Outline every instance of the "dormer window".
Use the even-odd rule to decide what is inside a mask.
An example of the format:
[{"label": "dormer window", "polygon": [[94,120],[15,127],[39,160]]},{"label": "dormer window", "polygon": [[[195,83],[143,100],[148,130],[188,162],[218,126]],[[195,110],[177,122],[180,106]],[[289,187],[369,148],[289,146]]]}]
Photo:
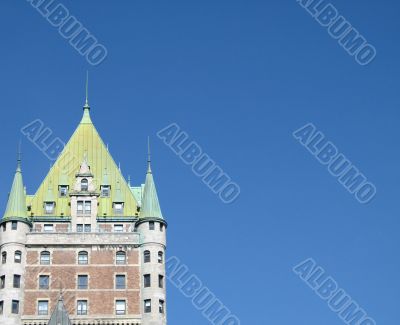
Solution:
[{"label": "dormer window", "polygon": [[65,185],[60,185],[59,188],[59,196],[62,197],[67,197],[68,193],[69,186]]},{"label": "dormer window", "polygon": [[81,191],[88,191],[88,180],[86,179],[82,179],[81,184]]},{"label": "dormer window", "polygon": [[45,202],[44,205],[44,210],[45,214],[53,214],[55,209],[55,202]]},{"label": "dormer window", "polygon": [[110,197],[110,186],[108,185],[102,185],[101,188],[101,196],[104,197]]},{"label": "dormer window", "polygon": [[113,204],[114,213],[117,214],[123,214],[124,204],[125,203],[115,202]]}]

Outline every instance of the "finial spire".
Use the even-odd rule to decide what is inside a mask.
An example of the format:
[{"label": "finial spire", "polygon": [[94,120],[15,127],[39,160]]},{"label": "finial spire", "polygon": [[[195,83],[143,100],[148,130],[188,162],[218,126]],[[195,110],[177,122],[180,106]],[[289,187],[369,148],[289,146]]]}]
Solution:
[{"label": "finial spire", "polygon": [[21,148],[22,144],[21,139],[18,144],[17,155],[17,170],[20,171],[21,171],[22,157],[22,152]]},{"label": "finial spire", "polygon": [[147,160],[148,164],[148,169],[147,173],[152,173],[151,168],[151,153],[150,142],[150,138],[148,135],[148,162]]},{"label": "finial spire", "polygon": [[86,81],[86,98],[84,107],[86,110],[86,108],[90,109],[88,98],[88,94],[89,78],[89,73],[87,70]]}]

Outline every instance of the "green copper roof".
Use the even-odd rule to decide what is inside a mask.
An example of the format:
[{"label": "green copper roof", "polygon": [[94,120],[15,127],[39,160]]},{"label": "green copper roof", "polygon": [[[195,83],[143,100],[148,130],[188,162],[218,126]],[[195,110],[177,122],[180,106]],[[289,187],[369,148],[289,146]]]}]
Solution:
[{"label": "green copper roof", "polygon": [[60,297],[56,306],[49,321],[48,325],[71,325],[70,319],[69,318],[68,313],[64,305],[64,303],[62,297]]},{"label": "green copper roof", "polygon": [[[85,161],[90,163],[90,174],[93,174],[96,191],[100,193],[100,187],[103,176],[104,170],[107,169],[108,181],[111,188],[111,194],[109,198],[101,198],[99,209],[101,216],[107,216],[112,217],[114,213],[112,206],[112,202],[120,201],[124,203],[124,210],[122,216],[131,217],[137,215],[137,202],[131,190],[92,122],[90,115],[89,108],[85,104],[83,118],[71,138],[68,142],[34,196],[28,196],[29,200],[26,204],[31,206],[31,212],[32,216],[44,216],[43,204],[48,196],[52,193],[55,201],[55,209],[52,216],[71,216],[71,208],[68,204],[68,198],[63,198],[59,197],[58,186],[67,183],[70,187],[70,193],[74,190],[77,180],[76,175],[82,171],[82,158],[85,157]],[[49,184],[51,184],[51,190],[49,190]],[[127,139],[120,140],[127,142]]]},{"label": "green copper roof", "polygon": [[160,207],[157,193],[150,164],[150,160],[149,162],[144,189],[142,204],[140,212],[140,218],[158,218],[163,219],[162,213]]},{"label": "green copper roof", "polygon": [[55,202],[55,197],[53,192],[53,188],[51,180],[49,180],[48,188],[47,193],[44,199],[44,202]]},{"label": "green copper roof", "polygon": [[6,209],[3,219],[7,219],[15,217],[27,218],[27,213],[26,198],[21,168],[21,162],[22,161],[18,160],[18,165],[15,174],[13,182]]}]

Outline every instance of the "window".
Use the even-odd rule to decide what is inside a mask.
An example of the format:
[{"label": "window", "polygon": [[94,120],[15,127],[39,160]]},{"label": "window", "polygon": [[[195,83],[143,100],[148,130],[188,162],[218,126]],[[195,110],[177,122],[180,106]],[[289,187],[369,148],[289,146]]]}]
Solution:
[{"label": "window", "polygon": [[2,252],[2,264],[5,264],[7,260],[7,252]]},{"label": "window", "polygon": [[123,225],[114,225],[114,232],[118,232],[119,233],[123,232]]},{"label": "window", "polygon": [[6,231],[6,227],[7,227],[6,223],[3,223],[2,226],[2,230],[5,231]]},{"label": "window", "polygon": [[0,289],[4,289],[5,287],[5,275],[4,275],[0,277]]},{"label": "window", "polygon": [[68,193],[68,191],[69,187],[65,185],[60,185],[59,188],[59,196],[62,197],[67,197]]},{"label": "window", "polygon": [[149,224],[149,230],[155,230],[155,223],[152,221],[150,221]]},{"label": "window", "polygon": [[84,290],[88,289],[88,276],[86,275],[78,275],[78,289],[80,290]]},{"label": "window", "polygon": [[163,300],[159,300],[159,313],[164,314],[165,306],[165,304]]},{"label": "window", "polygon": [[114,213],[118,214],[122,214],[123,213],[124,203],[113,203]]},{"label": "window", "polygon": [[126,313],[126,301],[124,300],[117,300],[116,303],[116,315],[125,315]]},{"label": "window", "polygon": [[83,206],[84,202],[82,201],[78,201],[77,204],[77,213],[79,214],[83,214]]},{"label": "window", "polygon": [[87,232],[91,232],[91,225],[89,224],[85,224],[84,227],[84,231]]},{"label": "window", "polygon": [[83,232],[83,224],[77,224],[77,232]]},{"label": "window", "polygon": [[81,191],[88,191],[88,180],[86,179],[82,179],[81,184]]},{"label": "window", "polygon": [[19,314],[19,301],[17,300],[12,300],[12,313],[15,314]]},{"label": "window", "polygon": [[116,264],[121,265],[126,264],[126,253],[122,251],[116,253]]},{"label": "window", "polygon": [[150,263],[151,261],[151,256],[150,251],[146,250],[145,252],[144,250],[144,263]]},{"label": "window", "polygon": [[164,286],[164,276],[163,275],[159,275],[159,288],[163,288]]},{"label": "window", "polygon": [[163,232],[164,230],[164,224],[162,223],[160,223],[160,231]]},{"label": "window", "polygon": [[12,221],[12,230],[17,230],[18,224],[18,222],[16,221]]},{"label": "window", "polygon": [[45,209],[43,210],[45,210],[45,214],[53,214],[54,212],[55,206],[55,202],[45,202],[44,205]]},{"label": "window", "polygon": [[78,300],[77,303],[77,315],[87,315],[88,311],[88,305],[87,300]]},{"label": "window", "polygon": [[85,211],[83,212],[86,214],[91,214],[91,201],[85,201],[84,206]]},{"label": "window", "polygon": [[20,288],[21,284],[21,275],[14,275],[13,280],[13,288]]},{"label": "window", "polygon": [[126,276],[124,275],[116,275],[116,289],[125,289],[126,287]]},{"label": "window", "polygon": [[144,277],[144,287],[146,288],[151,287],[151,275],[149,274],[145,274]]},{"label": "window", "polygon": [[158,263],[163,263],[163,252],[159,251],[158,254]]},{"label": "window", "polygon": [[78,257],[78,264],[83,265],[89,264],[88,263],[88,253],[84,251],[80,251],[82,252],[79,252]]},{"label": "window", "polygon": [[21,251],[17,250],[19,251],[15,251],[14,258],[14,262],[17,263],[21,263],[22,258],[22,254]]},{"label": "window", "polygon": [[40,260],[40,264],[45,265],[49,265],[50,263],[50,252],[46,251],[42,252],[41,251]]},{"label": "window", "polygon": [[144,300],[144,312],[147,313],[151,313],[151,300]]},{"label": "window", "polygon": [[47,275],[40,275],[39,278],[39,289],[45,290],[49,289],[49,285],[50,281],[49,282],[50,277]]},{"label": "window", "polygon": [[4,307],[4,301],[0,301],[0,315],[4,314],[3,313]]},{"label": "window", "polygon": [[48,315],[48,301],[44,301],[45,300],[41,301],[38,301],[38,315]]},{"label": "window", "polygon": [[110,186],[106,185],[102,185],[104,186],[101,186],[101,196],[104,197],[109,197],[110,195]]},{"label": "window", "polygon": [[54,228],[53,224],[45,224],[44,227],[44,232],[53,232]]}]

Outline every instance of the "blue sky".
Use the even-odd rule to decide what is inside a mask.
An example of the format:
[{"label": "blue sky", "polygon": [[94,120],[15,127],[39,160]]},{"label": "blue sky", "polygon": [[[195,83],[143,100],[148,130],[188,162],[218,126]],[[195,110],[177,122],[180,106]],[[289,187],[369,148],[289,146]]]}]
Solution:
[{"label": "blue sky", "polygon": [[[81,119],[86,69],[90,71],[90,101],[94,123],[127,177],[130,173],[133,184],[144,182],[147,136],[151,135],[153,144],[153,167],[163,211],[168,221],[168,253],[180,258],[240,319],[242,324],[305,325],[338,325],[343,323],[314,292],[291,271],[293,266],[310,257],[326,270],[378,324],[395,324],[398,318],[400,253],[399,160],[400,135],[397,128],[400,122],[398,20],[399,1],[332,1],[336,8],[377,50],[377,58],[368,66],[360,66],[328,34],[295,0],[253,1],[88,1],[61,1],[108,50],[108,56],[102,64],[93,68],[27,1],[4,0],[0,5],[0,90],[2,157],[0,203],[4,208],[15,167],[16,143],[22,138],[24,157],[24,177],[29,193],[34,193],[49,168],[49,160],[20,133],[20,128],[38,117],[54,131],[54,135],[67,140]],[[241,196],[232,204],[226,205],[156,136],[156,132],[172,123],[177,123],[241,186]],[[377,195],[371,203],[362,206],[293,136],[291,132],[311,122],[376,185]],[[168,313],[170,324],[210,324],[175,287],[168,286]]]}]

